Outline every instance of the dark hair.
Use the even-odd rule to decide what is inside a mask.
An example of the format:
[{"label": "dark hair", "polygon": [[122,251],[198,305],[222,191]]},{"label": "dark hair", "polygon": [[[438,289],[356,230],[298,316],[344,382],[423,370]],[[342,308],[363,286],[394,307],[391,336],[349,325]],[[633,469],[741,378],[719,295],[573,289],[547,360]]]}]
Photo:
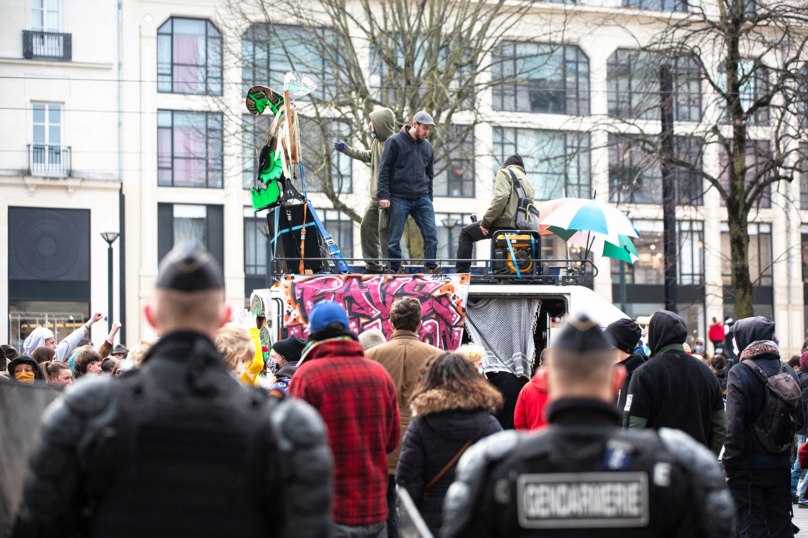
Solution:
[{"label": "dark hair", "polygon": [[[411,402],[419,395],[430,390],[439,388],[452,393],[469,393],[480,392],[487,393],[492,387],[485,378],[479,375],[472,363],[461,354],[454,352],[445,352],[431,356],[421,371],[420,379],[409,400]],[[494,400],[498,408],[502,406],[503,400],[500,392],[495,389]]]},{"label": "dark hair", "polygon": [[55,356],[55,350],[49,347],[45,346],[39,346],[32,352],[31,357],[36,360],[39,365],[45,362],[53,361]]},{"label": "dark hair", "polygon": [[88,366],[93,363],[102,361],[102,358],[99,353],[91,349],[86,349],[80,352],[75,362],[75,372],[77,377],[86,374]]},{"label": "dark hair", "polygon": [[713,369],[719,371],[724,370],[727,362],[725,357],[720,354],[716,354],[718,355],[713,356],[710,362]]},{"label": "dark hair", "polygon": [[345,327],[343,323],[338,321],[334,321],[326,325],[326,330],[335,331],[340,331],[344,329]]},{"label": "dark hair", "polygon": [[787,364],[788,364],[788,366],[792,368],[796,368],[800,366],[800,356],[798,355],[793,355],[789,360]]},{"label": "dark hair", "polygon": [[80,340],[76,347],[82,347],[88,345],[93,346],[92,341],[86,338]]},{"label": "dark hair", "polygon": [[412,297],[403,297],[394,302],[390,310],[390,321],[394,327],[398,330],[416,331],[421,321],[422,311],[420,302],[416,299]]},{"label": "dark hair", "polygon": [[118,360],[114,358],[107,358],[102,361],[101,368],[103,373],[109,373],[113,373],[112,372],[117,364]]},{"label": "dark hair", "polygon": [[58,376],[60,371],[65,370],[71,371],[72,376],[72,372],[67,364],[57,361],[52,361],[50,362],[45,362],[40,364],[40,369],[43,376],[46,382],[50,384],[50,378]]}]

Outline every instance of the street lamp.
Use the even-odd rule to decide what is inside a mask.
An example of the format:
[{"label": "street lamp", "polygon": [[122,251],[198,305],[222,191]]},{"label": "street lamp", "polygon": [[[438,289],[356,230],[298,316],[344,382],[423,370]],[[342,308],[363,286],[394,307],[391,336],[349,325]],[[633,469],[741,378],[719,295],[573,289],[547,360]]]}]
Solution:
[{"label": "street lamp", "polygon": [[104,240],[108,243],[108,325],[108,330],[111,331],[113,322],[113,251],[112,244],[116,241],[120,234],[117,232],[104,232],[100,234]]},{"label": "street lamp", "polygon": [[447,257],[451,257],[451,252],[449,252],[452,246],[453,242],[453,229],[458,223],[458,219],[450,217],[447,217],[441,220],[441,224],[446,228],[448,232],[447,251]]},{"label": "street lamp", "polygon": [[266,265],[265,282],[266,288],[272,288],[272,279],[271,270],[272,262],[271,255],[270,230],[268,225],[263,225],[258,228],[260,232],[264,235],[267,240],[266,249]]}]

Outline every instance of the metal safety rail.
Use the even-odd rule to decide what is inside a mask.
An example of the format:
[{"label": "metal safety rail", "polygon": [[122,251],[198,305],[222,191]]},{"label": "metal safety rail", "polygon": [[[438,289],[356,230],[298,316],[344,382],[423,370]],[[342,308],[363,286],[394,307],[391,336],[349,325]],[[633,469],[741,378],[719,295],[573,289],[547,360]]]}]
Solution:
[{"label": "metal safety rail", "polygon": [[[440,258],[435,260],[423,259],[412,259],[396,260],[401,262],[406,274],[425,274],[424,262],[435,261],[443,273],[452,274],[455,264],[460,261],[471,261],[472,265],[470,273],[471,281],[477,283],[524,283],[562,286],[592,283],[598,274],[598,269],[591,260],[581,259],[518,259],[519,264],[529,264],[531,269],[521,270],[518,275],[507,268],[510,259],[482,259],[462,260],[455,258]],[[318,262],[322,264],[322,270],[315,274],[334,274],[335,261],[329,258],[296,258],[274,257],[269,261],[274,282],[287,275],[300,273],[296,271],[289,271],[288,266],[298,267],[301,260],[305,262]],[[380,262],[389,267],[393,260],[389,258],[382,259],[342,258],[349,266],[352,273],[363,273],[366,262]],[[503,266],[502,270],[495,270],[494,266]]]}]

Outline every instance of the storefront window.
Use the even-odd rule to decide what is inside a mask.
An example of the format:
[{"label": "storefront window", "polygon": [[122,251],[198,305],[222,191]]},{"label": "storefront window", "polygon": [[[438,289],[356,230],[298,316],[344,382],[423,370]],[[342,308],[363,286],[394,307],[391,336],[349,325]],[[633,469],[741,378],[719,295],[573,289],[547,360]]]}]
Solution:
[{"label": "storefront window", "polygon": [[89,318],[89,304],[84,302],[11,301],[9,305],[9,341],[18,351],[22,351],[24,341],[34,329],[41,326],[50,329],[54,334],[54,339],[57,344],[74,331],[82,326]]}]

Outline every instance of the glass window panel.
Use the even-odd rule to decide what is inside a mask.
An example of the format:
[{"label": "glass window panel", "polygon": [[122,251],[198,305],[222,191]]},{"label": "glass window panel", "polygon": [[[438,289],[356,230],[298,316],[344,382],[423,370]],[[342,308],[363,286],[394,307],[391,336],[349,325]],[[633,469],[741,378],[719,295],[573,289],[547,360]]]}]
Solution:
[{"label": "glass window panel", "polygon": [[40,9],[32,9],[31,16],[31,24],[33,30],[38,30],[43,28],[44,16],[44,12]]},{"label": "glass window panel", "polygon": [[[59,0],[48,0],[48,9],[51,10],[58,11],[59,7]],[[40,1],[36,3],[40,6],[42,6],[42,4],[41,0],[38,0]]]},{"label": "glass window panel", "polygon": [[436,159],[436,174],[434,179],[433,190],[435,196],[458,197],[474,197],[474,180],[475,176],[474,155],[474,137],[473,130],[465,126],[450,125],[446,128],[442,147]]},{"label": "glass window panel", "polygon": [[47,18],[47,29],[51,31],[58,31],[59,27],[59,16],[58,12],[48,11]]},{"label": "glass window panel", "polygon": [[[748,77],[741,85],[739,97],[742,109],[746,111],[759,99],[766,95],[769,91],[769,72],[767,68],[758,64],[754,60],[744,59],[739,62],[740,77]],[[764,107],[759,109],[751,116],[747,120],[750,125],[769,125],[769,107]],[[718,86],[726,92],[726,64],[722,63],[719,67]],[[722,112],[721,121],[728,124],[730,120],[726,100],[719,97],[719,107]]]},{"label": "glass window panel", "polygon": [[45,106],[40,104],[32,104],[33,114],[33,121],[36,123],[45,123]]},{"label": "glass window panel", "polygon": [[48,113],[49,123],[54,124],[61,124],[61,107],[58,105],[48,105]]},{"label": "glass window panel", "polygon": [[[177,186],[221,188],[223,183],[223,170],[221,115],[205,113],[158,111],[158,124],[163,123],[169,127],[158,127],[158,168],[163,169],[169,168],[173,171],[171,185]],[[169,174],[160,174],[159,182],[162,186],[168,179]]]},{"label": "glass window panel", "polygon": [[[747,141],[745,164],[747,168],[745,181],[747,188],[751,181],[755,181],[755,176],[762,173],[770,164],[769,159],[771,159],[770,149],[770,142],[767,140],[760,140],[756,141]],[[723,146],[719,146],[719,155],[721,170],[719,177],[719,181],[724,189],[729,190],[729,158]],[[758,207],[763,208],[771,208],[771,185],[763,191],[761,196],[756,202]],[[725,206],[725,202],[723,198],[721,200],[721,206]],[[765,172],[767,177],[770,173],[770,170]]]},{"label": "glass window panel", "polygon": [[[158,91],[191,94],[206,94],[221,95],[221,42],[218,32],[213,33],[205,30],[215,29],[209,21],[204,20],[175,18],[170,20],[159,29],[157,55]],[[171,84],[163,76],[171,76]]]},{"label": "glass window panel", "polygon": [[33,142],[36,144],[46,144],[45,133],[45,125],[33,125]]},{"label": "glass window panel", "polygon": [[48,129],[48,143],[50,144],[57,145],[61,144],[61,130],[59,125],[50,125]]}]

